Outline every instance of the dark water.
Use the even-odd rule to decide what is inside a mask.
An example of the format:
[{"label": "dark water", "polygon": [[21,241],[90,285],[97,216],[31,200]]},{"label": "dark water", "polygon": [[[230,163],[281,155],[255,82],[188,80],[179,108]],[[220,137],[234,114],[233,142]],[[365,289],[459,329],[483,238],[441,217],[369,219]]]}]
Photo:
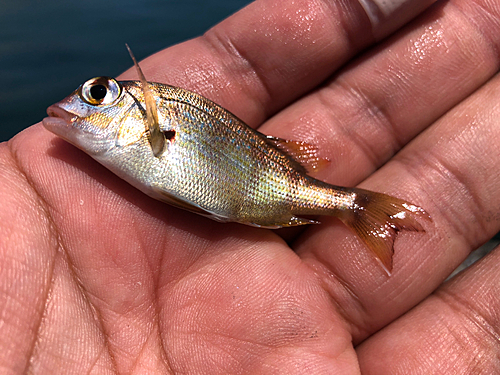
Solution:
[{"label": "dark water", "polygon": [[169,46],[199,35],[215,24],[248,4],[250,0],[92,0],[78,1],[56,0],[47,1],[27,0],[3,0],[0,6],[0,141],[7,140],[18,132],[42,119],[48,106],[64,97],[88,78],[99,75],[116,76],[132,65],[124,46],[125,42],[132,46],[135,55],[140,59]]}]

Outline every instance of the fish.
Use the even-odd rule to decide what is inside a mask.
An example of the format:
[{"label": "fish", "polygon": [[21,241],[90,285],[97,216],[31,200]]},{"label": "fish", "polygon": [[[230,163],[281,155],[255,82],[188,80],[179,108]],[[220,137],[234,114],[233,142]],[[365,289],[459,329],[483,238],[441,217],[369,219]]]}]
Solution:
[{"label": "fish", "polygon": [[220,222],[232,222],[270,229],[320,223],[314,217],[326,215],[338,218],[364,242],[389,276],[393,266],[394,240],[401,230],[425,232],[421,220],[433,221],[423,208],[396,197],[355,187],[340,187],[315,179],[310,173],[329,165],[329,161],[318,156],[318,148],[305,142],[278,138],[264,134],[250,127],[229,111],[201,95],[175,86],[147,81],[131,51],[127,45],[140,80],[118,81],[111,77],[102,76],[89,79],[63,100],[48,107],[43,123],[46,129],[85,152],[112,172],[144,193],[158,200]]}]

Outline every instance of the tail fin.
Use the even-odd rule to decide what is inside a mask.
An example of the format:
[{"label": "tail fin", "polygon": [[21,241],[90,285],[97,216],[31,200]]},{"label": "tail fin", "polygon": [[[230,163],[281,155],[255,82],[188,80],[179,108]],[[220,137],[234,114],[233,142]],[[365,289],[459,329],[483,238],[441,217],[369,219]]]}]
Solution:
[{"label": "tail fin", "polygon": [[421,208],[405,201],[388,195],[355,188],[351,190],[356,194],[354,205],[354,209],[344,211],[340,218],[344,224],[351,228],[363,241],[379,260],[386,272],[390,275],[392,268],[392,258],[394,251],[393,245],[398,232],[402,230],[419,231],[424,232],[423,227],[417,222],[416,217],[421,217],[428,221],[432,221],[429,215]]}]

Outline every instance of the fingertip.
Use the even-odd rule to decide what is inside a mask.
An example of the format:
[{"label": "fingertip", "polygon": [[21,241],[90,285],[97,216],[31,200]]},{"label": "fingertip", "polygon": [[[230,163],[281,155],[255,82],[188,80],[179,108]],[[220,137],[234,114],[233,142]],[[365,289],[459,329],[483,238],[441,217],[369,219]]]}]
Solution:
[{"label": "fingertip", "polygon": [[437,0],[358,0],[360,4],[364,9],[371,23],[373,34],[376,40],[380,40],[387,36],[408,22],[422,12]]}]

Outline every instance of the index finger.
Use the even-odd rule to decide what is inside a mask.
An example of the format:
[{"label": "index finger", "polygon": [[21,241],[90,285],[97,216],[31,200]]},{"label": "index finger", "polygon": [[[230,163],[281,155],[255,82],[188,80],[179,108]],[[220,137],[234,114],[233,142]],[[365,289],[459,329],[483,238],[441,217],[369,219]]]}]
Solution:
[{"label": "index finger", "polygon": [[[401,19],[411,19],[436,0],[393,0],[384,3],[393,4],[394,12],[402,6],[407,9],[405,17],[392,22],[373,24],[368,15],[390,9],[382,7],[379,0],[363,0],[363,4],[373,4],[368,14],[358,1],[345,2],[326,0],[273,1],[269,0],[258,0],[214,27],[203,36],[172,47],[150,56],[141,65],[148,80],[170,84],[194,91],[205,96],[223,106],[254,127],[283,107],[318,85],[361,50],[374,43],[383,28],[384,35],[400,26]],[[128,70],[120,78],[136,78],[134,70]]]}]

